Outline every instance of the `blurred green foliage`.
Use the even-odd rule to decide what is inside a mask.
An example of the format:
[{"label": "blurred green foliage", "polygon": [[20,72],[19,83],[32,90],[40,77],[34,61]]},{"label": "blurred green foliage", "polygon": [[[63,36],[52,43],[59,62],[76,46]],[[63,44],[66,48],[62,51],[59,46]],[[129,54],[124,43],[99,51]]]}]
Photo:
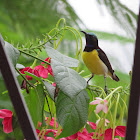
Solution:
[{"label": "blurred green foliage", "polygon": [[0,10],[1,8],[0,15],[0,30],[4,38],[7,37],[8,39],[13,41],[17,43],[18,42],[23,43],[27,40],[29,40],[33,39],[37,37],[43,37],[40,35],[45,34],[51,30],[55,25],[58,20],[62,17],[66,19],[68,25],[74,26],[78,28],[79,27],[78,22],[82,23],[82,22],[76,14],[72,7],[70,5],[67,1],[68,0],[58,0],[60,1],[54,0],[26,0],[22,1],[16,0],[8,1],[10,0],[1,0],[0,3]]}]

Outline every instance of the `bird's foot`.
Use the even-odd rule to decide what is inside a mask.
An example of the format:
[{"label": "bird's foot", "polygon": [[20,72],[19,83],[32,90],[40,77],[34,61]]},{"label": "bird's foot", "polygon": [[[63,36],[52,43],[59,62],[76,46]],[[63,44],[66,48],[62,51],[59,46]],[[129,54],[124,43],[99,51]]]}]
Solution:
[{"label": "bird's foot", "polygon": [[92,75],[87,82],[87,85],[90,85],[88,84],[90,80],[94,77],[94,74],[92,74]]},{"label": "bird's foot", "polygon": [[89,79],[87,82],[87,85],[89,85]]},{"label": "bird's foot", "polygon": [[104,90],[107,95],[107,87],[106,85]]}]

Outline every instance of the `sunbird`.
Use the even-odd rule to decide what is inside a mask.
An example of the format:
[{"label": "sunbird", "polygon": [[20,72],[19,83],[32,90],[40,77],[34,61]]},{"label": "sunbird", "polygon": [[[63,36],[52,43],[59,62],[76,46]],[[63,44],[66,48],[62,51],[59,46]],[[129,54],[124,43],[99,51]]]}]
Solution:
[{"label": "sunbird", "polygon": [[87,33],[84,31],[80,31],[83,32],[85,34],[86,44],[82,54],[83,60],[86,66],[92,74],[92,75],[87,82],[88,85],[88,82],[94,77],[94,73],[96,75],[103,75],[105,80],[105,92],[107,92],[107,84],[106,77],[110,77],[114,80],[118,82],[119,80],[119,79],[112,68],[112,67],[107,56],[103,50],[98,46],[98,39],[96,35],[92,33]]}]

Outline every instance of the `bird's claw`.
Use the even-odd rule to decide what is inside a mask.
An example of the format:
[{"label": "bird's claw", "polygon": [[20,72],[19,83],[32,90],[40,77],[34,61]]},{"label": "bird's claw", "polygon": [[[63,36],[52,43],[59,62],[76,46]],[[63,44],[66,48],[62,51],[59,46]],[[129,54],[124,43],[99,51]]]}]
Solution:
[{"label": "bird's claw", "polygon": [[107,95],[107,87],[106,85],[104,90]]}]

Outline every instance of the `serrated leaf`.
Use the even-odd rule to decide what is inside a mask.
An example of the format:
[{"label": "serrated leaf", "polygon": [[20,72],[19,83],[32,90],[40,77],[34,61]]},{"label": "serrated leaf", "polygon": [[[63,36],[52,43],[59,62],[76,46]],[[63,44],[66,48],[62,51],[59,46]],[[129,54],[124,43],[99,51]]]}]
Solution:
[{"label": "serrated leaf", "polygon": [[83,90],[76,95],[74,99],[72,99],[68,96],[67,96],[62,92],[60,90],[56,104],[56,113],[58,121],[62,127],[63,129],[62,133],[60,134],[59,138],[62,137],[66,137],[74,134],[80,130],[85,124],[88,118],[88,113],[89,101],[89,97],[87,91],[85,89]]},{"label": "serrated leaf", "polygon": [[20,53],[15,47],[12,47],[14,46],[9,43],[5,41],[5,49],[11,63],[15,66],[16,66],[17,61],[19,57]]},{"label": "serrated leaf", "polygon": [[51,59],[51,64],[52,68],[55,81],[55,82],[57,85],[64,93],[65,94],[72,98],[73,98],[82,90],[86,88],[87,84],[86,80],[79,75],[76,71],[65,66],[61,63],[55,60],[56,59]]},{"label": "serrated leaf", "polygon": [[38,85],[37,86],[34,90],[33,88],[29,90],[29,94],[25,93],[25,89],[24,92],[24,97],[29,110],[31,116],[35,127],[36,128],[39,120],[42,124],[44,118],[43,115],[44,107],[44,103],[45,99],[43,86],[40,84]]},{"label": "serrated leaf", "polygon": [[64,66],[69,67],[77,67],[79,63],[79,61],[78,60],[67,56],[62,54],[53,48],[48,46],[46,47],[46,51],[48,55],[50,58],[58,61],[64,65]]}]

